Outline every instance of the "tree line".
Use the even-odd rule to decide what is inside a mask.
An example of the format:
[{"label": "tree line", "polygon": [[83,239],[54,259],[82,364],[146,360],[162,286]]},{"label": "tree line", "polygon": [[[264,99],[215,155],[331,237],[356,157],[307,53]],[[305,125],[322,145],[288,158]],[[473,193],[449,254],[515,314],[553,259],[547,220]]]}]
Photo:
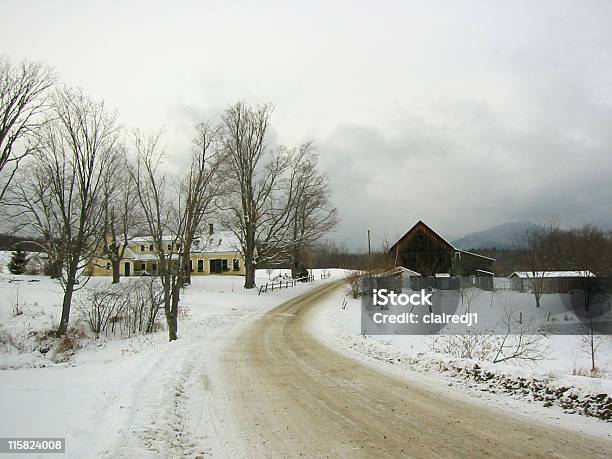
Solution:
[{"label": "tree line", "polygon": [[472,249],[477,253],[492,257],[496,259],[493,269],[498,275],[508,275],[515,271],[589,271],[598,276],[607,277],[612,275],[612,232],[607,231],[590,224],[575,228],[560,228],[558,222],[554,221],[542,224],[534,224],[515,234],[512,241],[512,248],[506,249]]},{"label": "tree line", "polygon": [[[64,293],[58,337],[67,332],[74,292],[86,285],[85,266],[101,251],[111,263],[114,283],[119,282],[120,264],[125,255],[129,239],[137,234],[148,236],[153,246],[163,291],[163,307],[171,340],[177,339],[177,318],[181,289],[191,281],[189,258],[194,242],[203,231],[203,225],[213,220],[235,235],[245,264],[245,289],[255,288],[255,271],[258,266],[273,263],[289,263],[294,274],[305,268],[307,250],[337,224],[337,212],[331,201],[331,190],[327,176],[318,169],[318,156],[311,141],[295,147],[269,145],[269,131],[273,107],[269,104],[251,106],[243,101],[229,105],[218,122],[204,120],[194,128],[191,152],[167,152],[161,132],[128,131],[120,124],[118,113],[79,89],[60,84],[52,69],[41,64],[24,62],[15,65],[5,59],[0,65],[0,202],[4,218],[10,221],[14,234],[27,234],[40,243],[56,273]],[[168,162],[187,159],[187,167],[173,174]]]}]

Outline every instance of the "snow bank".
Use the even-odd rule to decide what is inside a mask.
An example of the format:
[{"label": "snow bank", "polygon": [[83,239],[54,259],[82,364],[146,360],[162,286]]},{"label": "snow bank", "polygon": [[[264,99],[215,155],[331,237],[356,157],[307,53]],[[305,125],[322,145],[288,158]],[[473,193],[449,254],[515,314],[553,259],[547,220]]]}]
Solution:
[{"label": "snow bank", "polygon": [[589,356],[580,350],[580,336],[552,336],[547,339],[549,351],[547,359],[531,363],[511,363],[497,364],[469,359],[460,359],[432,351],[432,338],[424,336],[362,336],[360,321],[361,300],[351,298],[343,291],[329,297],[314,313],[311,324],[311,333],[333,349],[376,367],[381,371],[397,373],[412,380],[423,381],[430,387],[448,388],[474,399],[497,405],[516,413],[525,413],[579,430],[587,428],[603,435],[612,435],[608,424],[595,419],[576,415],[582,413],[609,421],[612,410],[612,382],[609,371],[612,367],[612,341],[608,338],[602,347],[599,356],[600,365],[604,370],[603,377],[597,378],[574,375],[576,369],[589,368]]}]

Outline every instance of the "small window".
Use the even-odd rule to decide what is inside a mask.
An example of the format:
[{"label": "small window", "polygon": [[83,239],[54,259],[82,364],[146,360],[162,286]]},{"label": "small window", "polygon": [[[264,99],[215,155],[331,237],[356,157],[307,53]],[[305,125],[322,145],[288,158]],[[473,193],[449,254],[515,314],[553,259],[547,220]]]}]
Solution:
[{"label": "small window", "polygon": [[141,270],[144,271],[146,270],[146,265],[145,263],[141,263]]},{"label": "small window", "polygon": [[181,250],[181,244],[177,244],[176,247],[178,252],[179,251]]},{"label": "small window", "polygon": [[239,271],[240,269],[239,259],[233,259],[232,266],[233,264],[233,271]]},{"label": "small window", "polygon": [[155,274],[157,271],[157,265],[158,264],[154,263],[152,265],[152,270]]},{"label": "small window", "polygon": [[167,248],[170,252],[172,249],[172,244],[168,244]]},{"label": "small window", "polygon": [[140,247],[141,252],[144,252],[145,251],[145,247],[146,246],[142,245]]},{"label": "small window", "polygon": [[222,271],[224,271],[224,272],[229,270],[228,265],[228,260],[226,259],[222,259]]},{"label": "small window", "polygon": [[149,246],[149,251],[153,252],[151,251],[153,251],[153,246],[151,243]]},{"label": "small window", "polygon": [[111,263],[109,262],[107,262],[106,267],[107,270],[110,270],[111,266]]}]

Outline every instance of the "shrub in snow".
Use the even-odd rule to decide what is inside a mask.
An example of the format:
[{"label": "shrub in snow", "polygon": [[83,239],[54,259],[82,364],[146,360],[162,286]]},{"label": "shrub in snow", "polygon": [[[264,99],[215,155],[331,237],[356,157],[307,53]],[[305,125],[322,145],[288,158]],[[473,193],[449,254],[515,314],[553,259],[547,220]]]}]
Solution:
[{"label": "shrub in snow", "polygon": [[16,352],[24,352],[28,351],[28,339],[29,331],[22,329],[18,329],[14,327],[10,328],[0,325],[0,350],[7,353]]},{"label": "shrub in snow", "polygon": [[57,340],[53,349],[53,360],[56,362],[60,362],[68,360],[76,351],[82,347],[82,341],[87,337],[86,333],[82,328],[76,327],[70,327],[64,335],[63,335]]},{"label": "shrub in snow", "polygon": [[458,358],[488,360],[494,351],[494,341],[492,336],[483,334],[476,331],[458,335],[434,335],[430,337],[430,348],[433,352],[446,354]]},{"label": "shrub in snow", "polygon": [[13,294],[11,298],[11,308],[14,316],[18,316],[23,314],[24,310],[25,303],[23,301],[20,296],[20,289],[19,285],[17,285]]},{"label": "shrub in snow", "polygon": [[8,269],[12,274],[19,275],[23,274],[26,270],[28,262],[28,253],[19,249],[13,252],[12,251],[12,256],[10,261],[8,265]]},{"label": "shrub in snow", "polygon": [[78,300],[76,305],[80,318],[88,325],[97,340],[101,335],[125,338],[141,333],[150,333],[156,330],[159,326],[158,318],[160,309],[163,304],[163,291],[158,278],[154,277],[145,277],[123,284],[114,284],[90,287]]},{"label": "shrub in snow", "polygon": [[362,290],[362,286],[363,272],[354,270],[349,273],[346,277],[346,280],[349,286],[349,290],[353,298],[355,299],[361,296]]},{"label": "shrub in snow", "polygon": [[38,275],[44,271],[44,267],[45,263],[40,254],[34,253],[29,257],[25,272],[25,274],[32,275]]}]

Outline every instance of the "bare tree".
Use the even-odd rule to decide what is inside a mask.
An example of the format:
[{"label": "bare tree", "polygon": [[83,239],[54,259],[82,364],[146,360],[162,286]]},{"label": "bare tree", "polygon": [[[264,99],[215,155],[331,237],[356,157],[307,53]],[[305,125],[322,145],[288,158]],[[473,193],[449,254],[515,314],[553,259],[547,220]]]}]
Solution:
[{"label": "bare tree", "polygon": [[201,226],[206,217],[210,216],[215,205],[215,201],[219,194],[222,182],[217,176],[218,169],[223,160],[223,156],[219,144],[219,128],[211,127],[209,123],[201,123],[196,127],[197,135],[194,141],[194,148],[188,172],[181,185],[181,192],[185,206],[185,225],[182,240],[182,256],[185,273],[182,281],[187,284],[191,284],[191,268],[189,264],[192,245],[197,234],[202,230]]},{"label": "bare tree", "polygon": [[527,274],[527,283],[535,299],[536,307],[541,307],[540,302],[544,287],[544,278],[546,270],[550,268],[551,258],[549,251],[545,247],[545,242],[549,234],[557,229],[557,224],[553,221],[547,225],[530,225],[520,232],[514,235],[514,245],[520,260],[521,269],[524,269]]},{"label": "bare tree", "polygon": [[122,145],[118,145],[118,152],[120,156],[114,165],[110,165],[106,170],[106,177],[103,192],[103,210],[104,214],[103,227],[102,253],[110,262],[112,269],[112,283],[120,283],[120,264],[124,258],[128,245],[131,228],[135,225],[137,216],[136,207],[136,199],[132,189],[133,180],[127,169],[127,162]]},{"label": "bare tree", "polygon": [[67,332],[73,295],[84,266],[92,257],[101,240],[104,214],[103,191],[107,168],[113,168],[117,160],[118,127],[116,113],[109,113],[102,102],[93,101],[81,91],[64,88],[54,93],[52,110],[47,121],[37,134],[36,143],[32,143],[33,155],[28,170],[15,190],[15,197],[11,200],[17,215],[13,216],[33,228],[45,242],[45,249],[51,261],[61,267],[59,278],[64,291],[62,314],[57,334],[61,336]]},{"label": "bare tree", "polygon": [[513,360],[532,361],[543,360],[547,355],[547,348],[545,342],[550,331],[549,326],[545,321],[533,319],[522,320],[520,314],[517,314],[517,306],[504,307],[501,321],[502,331],[492,336],[494,342],[492,356],[492,362],[497,363]]},{"label": "bare tree", "polygon": [[287,149],[280,148],[273,151],[266,145],[266,135],[272,108],[269,104],[252,107],[239,102],[228,108],[222,118],[223,122],[222,139],[227,161],[228,186],[225,192],[226,202],[224,206],[224,225],[235,234],[240,242],[246,271],[244,288],[255,288],[255,273],[256,265],[264,261],[272,262],[279,257],[288,235],[292,195],[286,191],[288,185],[286,175],[291,163],[291,156]]},{"label": "bare tree", "polygon": [[41,64],[24,61],[14,66],[8,59],[1,59],[0,64],[0,181],[0,200],[1,202],[18,169],[19,163],[32,151],[27,145],[28,138],[40,127],[43,120],[43,114],[47,108],[47,91],[55,84],[56,79],[51,69]]},{"label": "bare tree", "polygon": [[481,295],[483,291],[479,288],[470,284],[465,285],[462,281],[462,278],[459,285],[459,290],[462,308],[464,305],[468,314],[471,312],[471,308],[472,304],[476,302]]},{"label": "bare tree", "polygon": [[186,212],[184,212],[181,193],[171,187],[171,178],[162,171],[161,165],[166,152],[160,145],[160,134],[146,136],[136,132],[134,145],[137,161],[129,167],[143,216],[144,229],[149,235],[151,241],[155,246],[155,254],[163,292],[163,303],[170,341],[178,339],[178,311],[180,299],[180,290],[183,284],[184,268],[183,252],[181,244],[186,222]]},{"label": "bare tree", "polygon": [[582,350],[589,355],[591,362],[591,373],[595,373],[597,371],[596,360],[600,347],[605,341],[607,337],[598,333],[596,333],[594,319],[593,321],[594,312],[590,310],[587,313],[586,322],[582,322],[579,327],[580,337],[581,338],[580,342]]},{"label": "bare tree", "polygon": [[291,220],[292,231],[290,236],[291,242],[291,260],[292,278],[302,277],[306,268],[304,264],[304,250],[335,227],[338,221],[337,211],[331,203],[331,190],[327,176],[317,170],[318,157],[312,150],[312,143],[306,143],[299,147],[295,155],[294,167],[296,171],[295,190]]}]

